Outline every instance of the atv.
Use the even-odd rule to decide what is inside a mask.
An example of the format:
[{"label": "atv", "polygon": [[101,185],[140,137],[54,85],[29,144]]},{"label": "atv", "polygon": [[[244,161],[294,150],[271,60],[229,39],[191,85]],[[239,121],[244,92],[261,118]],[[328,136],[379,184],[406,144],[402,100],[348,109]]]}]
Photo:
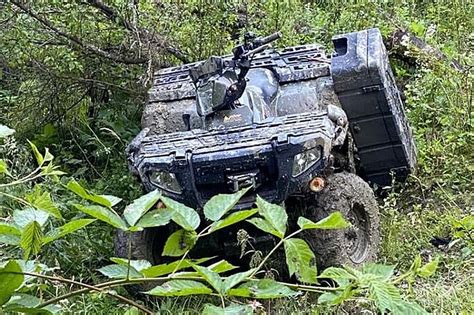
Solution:
[{"label": "atv", "polygon": [[[317,221],[338,210],[353,224],[345,230],[308,232],[303,236],[316,254],[319,266],[356,265],[375,260],[380,242],[378,206],[371,186],[384,187],[394,180],[403,181],[414,168],[416,160],[415,146],[379,29],[370,29],[334,37],[333,41],[335,52],[329,57],[322,47],[316,44],[288,47],[278,50],[271,48],[270,43],[280,37],[279,32],[263,38],[247,33],[242,44],[235,48],[232,55],[220,57],[214,56],[205,61],[160,70],[156,74],[142,118],[143,131],[128,145],[127,153],[130,170],[140,179],[146,191],[159,189],[164,195],[195,209],[201,209],[212,196],[232,193],[245,188],[249,190],[236,206],[236,211],[253,207],[257,195],[270,202],[285,205],[292,225],[299,215]],[[157,264],[166,260],[161,255],[164,244],[173,227],[162,228],[145,230],[131,235],[132,258],[145,259]],[[237,228],[220,234],[194,250],[195,254],[209,256],[221,253],[228,257],[239,256],[240,252],[236,239]],[[116,239],[116,254],[127,258],[128,235],[119,233]],[[268,248],[266,244],[275,240],[252,230],[252,241],[255,248]],[[252,227],[244,226],[249,232]]]}]

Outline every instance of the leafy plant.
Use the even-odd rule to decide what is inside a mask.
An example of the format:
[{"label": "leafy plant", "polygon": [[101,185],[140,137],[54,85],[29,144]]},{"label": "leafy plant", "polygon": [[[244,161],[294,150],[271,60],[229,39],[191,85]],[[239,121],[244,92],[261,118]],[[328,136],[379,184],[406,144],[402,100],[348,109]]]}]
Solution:
[{"label": "leafy plant", "polygon": [[[98,195],[86,189],[72,178],[65,187],[84,200],[85,204],[74,203],[74,209],[94,218],[70,221],[63,225],[45,232],[44,227],[50,216],[60,219],[62,215],[55,206],[49,194],[37,188],[24,199],[14,196],[9,196],[30,206],[13,212],[13,223],[0,224],[0,234],[9,236],[13,240],[9,244],[23,249],[25,258],[39,253],[42,246],[99,220],[130,235],[145,228],[164,226],[172,221],[182,228],[170,234],[164,246],[163,255],[179,258],[169,263],[154,265],[148,261],[114,257],[109,259],[114,263],[100,268],[98,272],[113,280],[92,285],[73,280],[45,274],[42,269],[31,272],[22,267],[14,260],[8,261],[0,271],[5,288],[1,297],[5,310],[24,311],[38,311],[49,313],[57,311],[57,301],[88,292],[101,292],[148,314],[154,313],[134,301],[110,291],[113,287],[149,282],[162,283],[143,293],[154,296],[173,297],[193,295],[216,295],[220,297],[221,306],[206,304],[203,314],[230,312],[251,312],[251,307],[227,302],[233,297],[270,299],[294,296],[303,291],[324,293],[319,298],[320,303],[339,305],[350,299],[363,297],[372,301],[381,312],[388,310],[395,314],[409,311],[424,312],[418,305],[403,300],[394,284],[415,275],[430,276],[436,267],[431,263],[424,266],[416,265],[406,274],[394,279],[392,266],[367,265],[360,271],[347,267],[326,269],[319,277],[315,263],[315,256],[306,242],[296,236],[304,230],[346,228],[349,224],[338,211],[316,223],[301,216],[297,222],[299,229],[293,232],[287,232],[288,216],[282,206],[271,204],[258,196],[255,209],[232,212],[233,208],[247,190],[231,194],[214,196],[205,204],[203,214],[209,223],[205,227],[197,211],[164,196],[157,190],[145,194],[124,207],[122,216],[114,208],[122,202],[121,198],[109,195]],[[274,248],[265,256],[257,267],[232,273],[236,267],[224,260],[206,264],[212,257],[189,259],[189,252],[201,238],[244,220],[279,239]],[[25,277],[75,284],[81,288],[46,301],[19,291]],[[260,277],[260,272],[270,257],[283,245],[288,271],[304,284],[290,284]],[[52,163],[47,150],[42,154],[32,145],[40,170],[53,170],[39,175],[43,176],[58,176],[62,175]],[[319,281],[324,278],[333,279],[338,286],[318,286]],[[165,207],[153,208],[160,201]]]}]

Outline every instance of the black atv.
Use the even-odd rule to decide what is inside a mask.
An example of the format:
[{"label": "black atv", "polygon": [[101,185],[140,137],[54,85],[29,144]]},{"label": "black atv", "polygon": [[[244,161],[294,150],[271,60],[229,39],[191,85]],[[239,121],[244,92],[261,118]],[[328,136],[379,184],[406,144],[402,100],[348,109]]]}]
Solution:
[{"label": "black atv", "polygon": [[[205,61],[161,70],[156,73],[142,119],[143,130],[128,146],[128,160],[132,172],[139,177],[147,192],[158,188],[164,195],[199,210],[213,195],[232,193],[247,187],[251,187],[235,209],[252,208],[257,195],[273,203],[285,204],[290,219],[303,216],[317,222],[335,210],[341,211],[352,224],[351,228],[338,231],[305,233],[304,237],[315,252],[320,266],[348,264],[355,266],[375,259],[380,242],[378,206],[370,184],[381,186],[390,185],[393,180],[404,180],[413,168],[416,160],[415,147],[379,29],[370,29],[338,36],[333,39],[335,51],[329,58],[320,45],[295,46],[277,50],[270,48],[269,43],[279,38],[279,32],[263,38],[247,33],[244,43],[234,49],[233,55],[209,58]],[[134,259],[146,259],[156,264],[163,261],[161,253],[168,234],[161,228],[134,233],[132,241],[132,254]],[[221,252],[228,256],[239,256],[235,230],[229,230],[194,250],[197,255],[210,256]],[[116,254],[126,258],[126,236],[119,233],[116,244]],[[272,242],[271,237],[261,236],[255,230],[252,238],[255,248],[266,248],[265,242]]]}]

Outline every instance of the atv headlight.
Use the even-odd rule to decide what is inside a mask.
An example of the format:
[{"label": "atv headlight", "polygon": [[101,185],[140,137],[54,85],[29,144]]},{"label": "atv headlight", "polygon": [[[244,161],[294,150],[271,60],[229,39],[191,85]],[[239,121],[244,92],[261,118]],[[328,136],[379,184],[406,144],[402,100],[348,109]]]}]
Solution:
[{"label": "atv headlight", "polygon": [[163,171],[153,171],[149,176],[151,183],[160,188],[168,191],[174,193],[178,193],[178,194],[182,192],[182,190],[178,181],[177,182],[176,174]]},{"label": "atv headlight", "polygon": [[[299,175],[310,168],[312,166],[318,161],[320,160],[321,156],[321,146],[315,146],[306,150],[294,156],[294,158],[292,174],[294,177]],[[307,147],[306,143],[304,147]]]}]

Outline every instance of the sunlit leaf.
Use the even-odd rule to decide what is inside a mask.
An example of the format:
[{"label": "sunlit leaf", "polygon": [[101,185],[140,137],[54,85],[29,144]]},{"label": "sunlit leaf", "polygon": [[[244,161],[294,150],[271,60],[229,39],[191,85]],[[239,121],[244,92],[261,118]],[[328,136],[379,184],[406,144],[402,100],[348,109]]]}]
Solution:
[{"label": "sunlit leaf", "polygon": [[249,315],[253,314],[253,310],[251,306],[250,305],[246,305],[232,304],[224,308],[216,306],[209,304],[205,304],[204,308],[202,312],[202,315]]},{"label": "sunlit leaf", "polygon": [[199,215],[195,210],[184,205],[169,198],[162,196],[161,199],[165,206],[172,211],[172,220],[179,225],[184,229],[189,230],[195,230],[199,227],[200,223],[200,219]]},{"label": "sunlit leaf", "polygon": [[283,238],[284,236],[283,234],[278,231],[266,220],[262,218],[253,218],[246,221],[252,224],[261,230],[265,232],[276,236],[279,238]]},{"label": "sunlit leaf", "polygon": [[17,262],[13,260],[11,260],[4,266],[0,270],[0,306],[5,304],[10,298],[17,288],[18,289],[22,285],[24,278],[23,274],[21,274],[22,270]]},{"label": "sunlit leaf", "polygon": [[191,266],[205,279],[207,283],[208,283],[219,293],[224,293],[224,287],[222,279],[219,275],[219,274],[211,270],[206,267],[195,265]]},{"label": "sunlit leaf", "polygon": [[99,195],[99,196],[104,198],[108,200],[111,204],[112,208],[113,207],[118,204],[122,201],[122,198],[117,197],[112,195]]},{"label": "sunlit leaf", "polygon": [[4,125],[0,124],[0,139],[3,138],[5,138],[9,136],[14,134],[15,132],[15,130],[8,127]]},{"label": "sunlit leaf", "polygon": [[433,275],[436,271],[438,267],[439,259],[437,258],[433,260],[422,266],[417,270],[417,274],[422,277],[425,278],[427,278]]},{"label": "sunlit leaf", "polygon": [[225,218],[221,220],[217,221],[212,224],[210,229],[209,232],[213,232],[234,224],[242,221],[250,217],[259,211],[257,209],[253,209],[251,210],[245,210],[232,213]]},{"label": "sunlit leaf", "polygon": [[172,213],[169,209],[163,208],[164,209],[159,209],[153,210],[148,212],[140,218],[140,219],[136,224],[136,226],[144,228],[155,227],[160,226],[167,225],[171,219]]},{"label": "sunlit leaf", "polygon": [[61,310],[60,306],[57,304],[48,305],[42,308],[38,308],[42,302],[42,300],[34,296],[28,294],[20,293],[16,293],[9,301],[4,307],[5,311],[10,312],[22,313],[27,314],[58,314]]},{"label": "sunlit leaf", "polygon": [[294,296],[298,294],[298,292],[292,290],[286,286],[275,281],[271,279],[260,279],[246,282],[235,289],[228,290],[228,295],[235,296],[251,298],[262,299],[269,299],[287,297]]},{"label": "sunlit leaf", "polygon": [[196,281],[188,280],[173,280],[164,283],[164,284],[156,287],[149,291],[145,292],[147,294],[157,296],[183,296],[192,295],[209,294],[214,291],[202,283]]},{"label": "sunlit leaf", "polygon": [[195,264],[200,264],[214,258],[213,256],[194,260],[187,259],[175,261],[167,264],[163,264],[157,265],[141,270],[142,274],[146,277],[150,278],[151,277],[158,277],[163,275],[167,275],[171,273],[176,270],[177,271],[191,267]]},{"label": "sunlit leaf", "polygon": [[42,166],[44,162],[44,158],[42,154],[40,153],[38,149],[34,143],[28,140],[27,140],[30,145],[36,159],[38,165],[41,166]]},{"label": "sunlit leaf", "polygon": [[281,238],[285,235],[287,222],[288,218],[287,214],[284,208],[278,205],[273,204],[268,202],[259,196],[257,196],[256,204],[258,208],[259,214],[263,216],[280,235],[282,235]]},{"label": "sunlit leaf", "polygon": [[255,271],[255,269],[252,269],[238,273],[233,274],[228,277],[224,280],[223,287],[223,291],[226,292],[245,280]]},{"label": "sunlit leaf", "polygon": [[21,235],[21,231],[19,230],[14,226],[10,224],[6,223],[1,223],[0,221],[0,234],[20,235]]},{"label": "sunlit leaf", "polygon": [[317,270],[315,256],[308,245],[304,240],[295,238],[294,238],[284,240],[284,247],[286,256],[286,260],[290,276],[295,275],[299,281],[307,283],[317,283]]},{"label": "sunlit leaf", "polygon": [[206,218],[212,221],[216,221],[220,219],[229,211],[235,206],[242,197],[250,188],[247,188],[232,194],[219,194],[211,198],[204,206],[204,214]]},{"label": "sunlit leaf", "polygon": [[348,227],[351,224],[345,220],[342,214],[338,211],[332,213],[325,218],[315,223],[310,220],[303,217],[299,217],[297,223],[300,228],[304,230],[309,229],[339,229]]},{"label": "sunlit leaf", "polygon": [[123,214],[127,222],[132,226],[152,207],[154,206],[159,199],[161,194],[158,190],[154,190],[134,200],[131,204],[127,205],[125,209]]},{"label": "sunlit leaf", "polygon": [[22,233],[20,242],[20,246],[24,252],[24,259],[28,259],[28,258],[32,252],[34,255],[38,254],[41,248],[42,244],[43,232],[40,224],[36,221],[33,221],[26,225]]},{"label": "sunlit leaf", "polygon": [[0,160],[0,174],[5,174],[10,175],[10,174],[8,170],[8,166],[5,160],[1,159]]},{"label": "sunlit leaf", "polygon": [[389,265],[377,264],[373,263],[369,263],[369,264],[364,265],[362,269],[362,272],[366,274],[371,274],[377,276],[380,280],[384,281],[390,279],[394,273],[395,266]]},{"label": "sunlit leaf", "polygon": [[217,273],[221,273],[236,269],[239,267],[233,265],[227,261],[225,260],[221,260],[207,267],[211,270]]},{"label": "sunlit leaf", "polygon": [[177,231],[176,231],[170,235],[165,244],[162,254],[166,256],[174,256],[174,257],[182,255],[192,248],[195,244],[197,240],[197,235],[195,231],[189,231],[182,229]]},{"label": "sunlit leaf", "polygon": [[13,221],[15,225],[22,229],[30,223],[34,221],[38,222],[42,227],[47,221],[49,217],[49,214],[43,211],[34,209],[35,208],[26,208],[23,210],[15,210],[13,213]]},{"label": "sunlit leaf", "polygon": [[112,203],[109,199],[109,197],[103,197],[105,196],[95,194],[88,191],[84,188],[76,181],[73,179],[68,182],[68,183],[66,187],[71,191],[73,192],[82,198],[93,202],[111,209]]},{"label": "sunlit leaf", "polygon": [[61,214],[58,208],[54,203],[49,192],[43,192],[40,186],[36,185],[33,192],[25,196],[26,201],[27,201],[35,208],[49,213],[57,218],[62,218]]},{"label": "sunlit leaf", "polygon": [[144,276],[134,268],[130,266],[130,270],[128,271],[129,267],[117,264],[113,265],[108,265],[98,269],[99,272],[108,277],[114,279],[126,279],[128,274],[130,279],[131,278],[141,278]]},{"label": "sunlit leaf", "polygon": [[[130,265],[134,268],[139,272],[152,266],[151,263],[146,260],[130,260]],[[120,265],[125,266],[127,267],[129,263],[128,259],[116,257],[111,257],[110,260]]]},{"label": "sunlit leaf", "polygon": [[79,220],[74,220],[67,223],[62,226],[59,227],[51,230],[43,237],[42,241],[43,245],[63,237],[80,229],[81,229],[97,220],[94,219],[77,219]]},{"label": "sunlit leaf", "polygon": [[111,225],[114,227],[124,230],[127,230],[127,226],[125,222],[114,212],[107,208],[95,205],[89,206],[85,206],[78,204],[73,204],[78,210],[87,214],[93,217]]}]

